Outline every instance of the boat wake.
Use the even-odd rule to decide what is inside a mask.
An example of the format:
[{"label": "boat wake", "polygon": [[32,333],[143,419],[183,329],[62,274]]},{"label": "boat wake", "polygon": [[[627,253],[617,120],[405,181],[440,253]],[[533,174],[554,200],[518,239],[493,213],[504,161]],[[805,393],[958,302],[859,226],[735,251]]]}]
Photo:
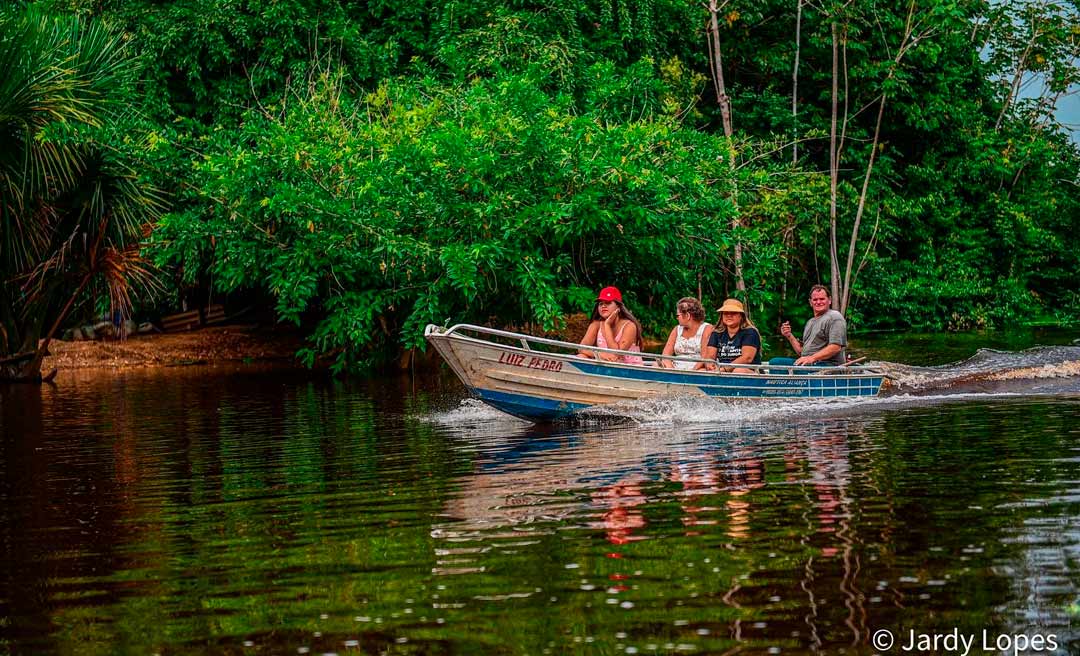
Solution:
[{"label": "boat wake", "polygon": [[926,393],[922,394],[898,393],[886,396],[866,398],[811,399],[761,402],[742,400],[730,400],[707,397],[689,397],[646,399],[590,408],[580,411],[570,420],[587,427],[593,424],[608,424],[619,421],[650,429],[668,426],[681,426],[692,429],[696,426],[742,429],[753,427],[765,429],[790,424],[793,418],[800,421],[858,415],[878,411],[963,401],[1021,398],[1027,394],[1006,391],[990,392],[954,391],[947,393]]},{"label": "boat wake", "polygon": [[773,424],[795,417],[835,416],[873,410],[939,403],[1039,395],[1080,395],[1080,346],[1042,346],[1018,352],[983,349],[967,360],[942,366],[920,367],[888,362],[869,363],[884,368],[888,375],[888,387],[882,396],[827,399],[773,400],[766,402],[685,396],[647,399],[589,408],[578,413],[575,420],[586,423],[621,419],[643,426],[710,424],[725,426],[744,426],[756,424]]},{"label": "boat wake", "polygon": [[[757,401],[691,396],[649,398],[587,408],[559,421],[561,425],[572,426],[575,431],[602,430],[620,424],[651,430],[682,427],[692,431],[700,428],[741,430],[751,427],[766,429],[780,425],[788,425],[793,418],[801,420],[855,415],[869,412],[945,402],[1014,398],[1022,395],[1014,392],[956,392],[944,394],[916,394],[902,393],[873,398],[853,398]],[[513,417],[473,399],[465,399],[455,409],[421,418],[455,433],[509,436],[529,431],[531,423]]]},{"label": "boat wake", "polygon": [[811,402],[805,401],[771,401],[764,403],[757,401],[740,401],[711,397],[689,396],[675,396],[643,399],[587,408],[575,414],[574,419],[578,424],[609,423],[614,420],[627,421],[643,427],[656,427],[699,424],[744,426],[749,424],[764,423],[796,413],[804,413],[827,405],[834,409],[851,405],[851,400],[843,399]]},{"label": "boat wake", "polygon": [[[967,360],[947,365],[920,367],[888,362],[871,363],[885,369],[889,378],[887,388],[882,396],[827,399],[771,400],[767,402],[694,396],[657,397],[591,407],[580,411],[567,420],[581,430],[623,422],[647,428],[702,425],[727,427],[768,426],[797,418],[837,416],[916,405],[1041,395],[1080,395],[1080,346],[1051,346],[1012,352],[983,349]],[[515,434],[531,426],[529,422],[510,416],[475,399],[465,399],[455,408],[420,418],[454,431]]]},{"label": "boat wake", "polygon": [[447,429],[453,433],[515,434],[532,426],[531,422],[507,414],[488,405],[477,399],[467,398],[460,401],[458,407],[445,411],[417,416],[416,419]]},{"label": "boat wake", "polygon": [[987,392],[1009,392],[1033,394],[1072,393],[1080,392],[1080,346],[1042,346],[1016,352],[981,349],[969,359],[952,364],[929,367],[919,367],[887,362],[874,363],[885,368],[889,378],[888,394],[913,394],[913,395],[949,393],[957,394]]}]

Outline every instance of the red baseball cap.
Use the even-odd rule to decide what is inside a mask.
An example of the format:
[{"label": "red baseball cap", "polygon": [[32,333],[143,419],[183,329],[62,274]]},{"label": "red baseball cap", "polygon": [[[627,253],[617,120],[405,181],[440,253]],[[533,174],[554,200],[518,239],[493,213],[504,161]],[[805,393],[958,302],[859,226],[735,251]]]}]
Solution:
[{"label": "red baseball cap", "polygon": [[597,298],[598,301],[615,301],[622,302],[622,296],[618,288],[609,285],[601,290]]}]

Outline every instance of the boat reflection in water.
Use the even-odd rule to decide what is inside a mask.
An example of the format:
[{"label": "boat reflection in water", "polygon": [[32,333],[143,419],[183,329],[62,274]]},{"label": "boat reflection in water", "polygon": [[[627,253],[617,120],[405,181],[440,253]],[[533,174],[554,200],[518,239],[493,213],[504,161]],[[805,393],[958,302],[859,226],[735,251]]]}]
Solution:
[{"label": "boat reflection in water", "polygon": [[1080,653],[1078,446],[1080,419],[1080,348],[1056,347],[1010,355],[989,352],[956,366],[895,372],[904,392],[876,399],[761,403],[708,398],[645,400],[590,410],[573,425],[532,426],[473,400],[443,412],[446,397],[462,398],[456,381],[441,378],[332,382],[250,369],[137,371],[63,379],[55,386],[0,390],[0,422],[11,439],[0,455],[8,493],[2,498],[5,589],[19,592],[0,600],[0,641],[17,653],[343,653],[777,653],[870,654],[876,630],[1055,635],[1063,653]]},{"label": "boat reflection in water", "polygon": [[[703,636],[718,636],[725,643],[775,636],[780,626],[807,648],[837,642],[836,627],[844,627],[842,642],[856,644],[869,635],[872,597],[880,608],[889,590],[868,574],[867,560],[878,561],[879,549],[863,541],[878,542],[883,527],[903,524],[886,509],[874,508],[874,526],[858,525],[849,490],[852,480],[850,439],[864,431],[863,420],[835,419],[802,423],[788,430],[746,429],[728,431],[635,427],[575,432],[532,428],[512,437],[465,440],[461,448],[477,450],[475,471],[464,477],[432,533],[444,545],[435,574],[467,575],[482,572],[489,583],[498,571],[509,577],[494,587],[515,586],[511,573],[527,559],[564,557],[571,574],[542,591],[546,594],[578,594],[598,590],[609,596],[588,601],[597,606],[626,603],[646,620],[674,603],[688,608],[699,644]],[[576,548],[560,538],[569,532],[575,534]]]},{"label": "boat reflection in water", "polygon": [[[994,494],[967,479],[959,462],[956,479],[925,473],[947,465],[936,460],[931,440],[952,428],[926,429],[925,455],[892,452],[887,436],[910,415],[904,411],[801,419],[793,408],[788,415],[726,429],[690,424],[547,428],[503,424],[489,435],[474,429],[460,436],[459,448],[472,454],[475,469],[461,478],[432,534],[439,544],[437,577],[468,579],[473,601],[516,594],[534,604],[551,599],[568,623],[596,633],[611,627],[628,645],[679,644],[704,652],[785,650],[800,653],[843,649],[871,654],[870,639],[877,629],[911,626],[917,616],[923,629],[947,631],[949,625],[992,631],[1056,630],[1062,645],[1076,637],[1069,627],[1071,613],[1059,600],[1076,591],[1066,567],[1070,545],[1080,544],[1076,525],[1047,545],[1046,524],[1060,519],[1009,521],[1010,528],[978,509],[972,498]],[[984,541],[995,530],[1010,546],[996,549]],[[978,590],[989,607],[971,599]]]}]

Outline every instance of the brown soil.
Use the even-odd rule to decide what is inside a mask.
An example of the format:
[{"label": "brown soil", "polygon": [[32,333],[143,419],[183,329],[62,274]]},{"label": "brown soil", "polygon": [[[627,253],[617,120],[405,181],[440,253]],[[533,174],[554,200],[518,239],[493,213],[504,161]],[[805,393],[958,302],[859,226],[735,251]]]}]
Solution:
[{"label": "brown soil", "polygon": [[[301,366],[294,356],[304,345],[302,337],[295,333],[269,330],[253,326],[236,325],[212,327],[187,332],[140,335],[121,340],[93,341],[52,341],[42,367],[43,373],[56,369],[60,372],[81,369],[150,367],[261,361],[275,361],[282,364]],[[573,342],[579,341],[591,322],[586,314],[567,315],[567,326],[562,330],[545,333],[536,326],[507,326],[506,329]],[[409,368],[408,356],[419,356],[417,364],[434,363],[438,361],[433,348],[423,355],[406,352],[401,361],[402,368]],[[645,341],[646,350],[657,350],[664,342]]]},{"label": "brown soil", "polygon": [[229,362],[274,361],[291,364],[295,363],[295,354],[304,344],[297,334],[279,332],[248,326],[219,326],[188,332],[132,336],[123,340],[66,342],[55,340],[50,343],[48,356],[44,359],[42,371],[96,368],[119,368],[216,364]]}]

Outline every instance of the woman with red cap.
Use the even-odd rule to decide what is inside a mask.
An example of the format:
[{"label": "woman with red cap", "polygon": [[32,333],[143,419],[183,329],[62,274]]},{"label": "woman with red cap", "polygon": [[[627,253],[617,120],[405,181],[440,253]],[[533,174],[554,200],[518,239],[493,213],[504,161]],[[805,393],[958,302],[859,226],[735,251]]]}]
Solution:
[{"label": "woman with red cap", "polygon": [[[598,296],[589,327],[581,342],[581,346],[593,346],[618,350],[641,352],[641,323],[624,306],[621,293],[616,287],[610,286],[602,289]],[[609,353],[581,350],[577,353],[583,357],[630,364],[644,364],[641,356],[619,355]]]}]

